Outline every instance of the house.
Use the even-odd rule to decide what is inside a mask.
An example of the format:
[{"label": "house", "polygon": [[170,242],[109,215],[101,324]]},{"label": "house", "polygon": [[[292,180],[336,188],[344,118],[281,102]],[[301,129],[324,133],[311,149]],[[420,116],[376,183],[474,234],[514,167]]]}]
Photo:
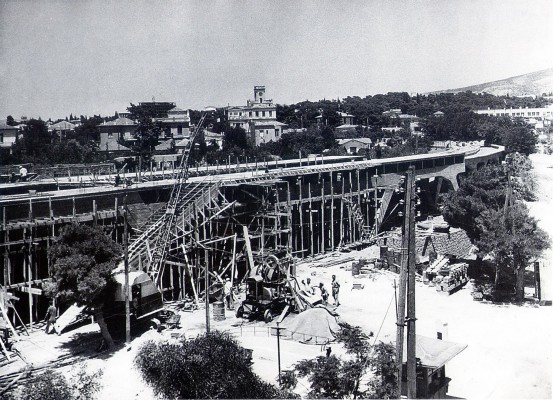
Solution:
[{"label": "house", "polygon": [[76,125],[70,122],[66,121],[60,121],[60,122],[53,124],[48,127],[48,131],[53,133],[53,134],[57,135],[60,141],[66,138],[67,134],[70,133],[74,132]]},{"label": "house", "polygon": [[369,149],[372,147],[372,140],[369,138],[351,138],[349,139],[338,139],[338,144],[346,149],[348,154],[357,154],[360,150]]},{"label": "house", "polygon": [[437,118],[440,118],[444,116],[445,114],[445,113],[441,111],[437,111],[433,113],[433,116]]},{"label": "house", "polygon": [[131,151],[126,147],[119,144],[122,141],[130,142],[135,140],[134,134],[138,125],[133,121],[127,118],[122,118],[120,117],[115,120],[102,123],[98,127],[100,134],[100,151],[104,152],[123,151]]},{"label": "house", "polygon": [[394,119],[398,118],[401,113],[402,113],[401,109],[391,109],[387,111],[383,111],[382,116]]},{"label": "house", "polygon": [[19,129],[18,127],[8,125],[6,120],[0,120],[0,148],[9,148],[16,142],[17,136]]},{"label": "house", "polygon": [[353,125],[355,116],[351,115],[350,114],[338,111],[337,113],[339,117],[341,120],[341,124],[344,125]]},{"label": "house", "polygon": [[282,134],[286,132],[287,126],[281,123],[276,120],[276,106],[272,100],[266,98],[265,93],[265,86],[254,86],[254,100],[248,100],[246,106],[231,106],[227,108],[227,116],[229,124],[233,128],[239,127],[245,129],[248,133],[252,141],[256,146],[262,143],[280,140]]},{"label": "house", "polygon": [[190,120],[189,111],[181,109],[177,107],[173,107],[173,108],[167,111],[167,117],[162,117],[154,119],[158,122],[160,122],[165,129],[161,139],[168,137],[176,139],[181,139],[189,136],[190,124]]},{"label": "house", "polygon": [[206,130],[204,130],[204,138],[205,142],[208,146],[213,142],[215,142],[219,148],[220,149],[222,149],[223,145],[224,134],[223,133],[219,133]]}]

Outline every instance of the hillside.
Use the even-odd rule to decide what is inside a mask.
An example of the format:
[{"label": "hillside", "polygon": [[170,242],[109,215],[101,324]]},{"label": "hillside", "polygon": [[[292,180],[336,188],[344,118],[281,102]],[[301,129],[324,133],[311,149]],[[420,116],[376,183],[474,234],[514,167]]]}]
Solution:
[{"label": "hillside", "polygon": [[526,74],[499,80],[461,88],[438,91],[432,93],[455,93],[469,91],[476,93],[487,93],[498,96],[505,95],[515,96],[536,95],[553,92],[553,68],[547,69]]}]

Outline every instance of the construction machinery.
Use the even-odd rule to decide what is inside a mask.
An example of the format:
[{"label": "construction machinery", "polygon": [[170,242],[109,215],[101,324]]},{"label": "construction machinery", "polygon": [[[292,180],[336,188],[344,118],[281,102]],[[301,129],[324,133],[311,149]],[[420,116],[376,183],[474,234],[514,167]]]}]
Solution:
[{"label": "construction machinery", "polygon": [[275,255],[269,255],[255,268],[251,272],[245,280],[246,284],[246,298],[236,310],[236,317],[240,318],[244,317],[253,318],[260,316],[268,323],[272,321],[275,316],[281,315],[281,321],[288,312],[299,312],[322,302],[321,296],[313,296],[305,292],[300,286],[294,276],[290,275],[291,258],[287,257],[279,260]]}]

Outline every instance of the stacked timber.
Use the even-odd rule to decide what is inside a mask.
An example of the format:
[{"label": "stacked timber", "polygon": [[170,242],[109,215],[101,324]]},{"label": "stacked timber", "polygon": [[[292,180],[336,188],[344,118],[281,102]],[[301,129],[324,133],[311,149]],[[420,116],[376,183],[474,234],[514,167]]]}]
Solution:
[{"label": "stacked timber", "polygon": [[439,271],[439,275],[434,279],[435,285],[437,291],[446,293],[451,294],[465,285],[468,281],[468,277],[467,273],[468,269],[468,263],[458,263],[456,264],[451,264],[444,267]]}]

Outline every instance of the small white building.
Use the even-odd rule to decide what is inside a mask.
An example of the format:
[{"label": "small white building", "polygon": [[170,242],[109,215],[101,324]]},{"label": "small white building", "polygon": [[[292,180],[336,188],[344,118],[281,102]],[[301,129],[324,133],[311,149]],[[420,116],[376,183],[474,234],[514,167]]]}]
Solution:
[{"label": "small white building", "polygon": [[345,148],[348,154],[357,154],[360,150],[369,149],[372,147],[372,140],[369,138],[350,138],[348,139],[338,139],[338,144]]}]

